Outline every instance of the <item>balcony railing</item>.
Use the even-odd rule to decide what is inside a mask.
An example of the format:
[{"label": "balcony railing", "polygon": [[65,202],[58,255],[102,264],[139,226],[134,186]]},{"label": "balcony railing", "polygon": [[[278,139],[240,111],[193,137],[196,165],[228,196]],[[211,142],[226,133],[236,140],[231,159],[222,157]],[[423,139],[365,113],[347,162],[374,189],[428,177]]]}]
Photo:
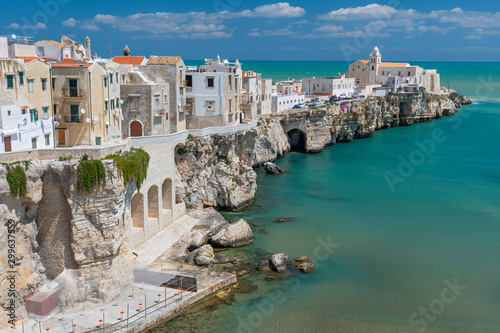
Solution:
[{"label": "balcony railing", "polygon": [[68,123],[75,124],[79,123],[83,123],[83,117],[82,117],[79,115],[65,115],[64,118],[65,122]]},{"label": "balcony railing", "polygon": [[67,89],[63,89],[63,95],[67,98],[82,98],[82,89],[76,88],[65,88]]}]

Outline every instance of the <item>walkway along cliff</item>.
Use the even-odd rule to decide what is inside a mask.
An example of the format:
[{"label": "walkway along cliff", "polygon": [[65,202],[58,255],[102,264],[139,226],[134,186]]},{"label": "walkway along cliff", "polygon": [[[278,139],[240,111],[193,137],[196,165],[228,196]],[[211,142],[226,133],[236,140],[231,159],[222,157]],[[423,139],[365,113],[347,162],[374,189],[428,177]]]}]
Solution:
[{"label": "walkway along cliff", "polygon": [[300,112],[276,115],[261,118],[257,127],[237,133],[199,137],[191,137],[175,149],[175,160],[181,177],[176,192],[189,209],[210,206],[233,210],[238,210],[252,202],[257,188],[255,168],[261,167],[264,163],[274,161],[292,150],[297,150],[309,153],[320,153],[325,147],[358,139],[371,137],[375,131],[400,126],[408,126],[417,123],[454,115],[461,106],[472,103],[469,98],[443,88],[443,95],[438,95],[425,93],[386,96],[341,102],[321,108]]}]

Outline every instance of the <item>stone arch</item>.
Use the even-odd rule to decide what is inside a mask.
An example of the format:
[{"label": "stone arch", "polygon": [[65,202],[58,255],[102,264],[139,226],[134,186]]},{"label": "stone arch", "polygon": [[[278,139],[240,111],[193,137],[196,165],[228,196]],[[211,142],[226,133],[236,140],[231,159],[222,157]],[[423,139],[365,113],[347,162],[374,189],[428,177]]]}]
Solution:
[{"label": "stone arch", "polygon": [[144,195],[141,193],[137,193],[132,197],[131,204],[131,208],[132,226],[135,228],[144,228]]},{"label": "stone arch", "polygon": [[144,135],[143,132],[143,126],[141,122],[136,120],[135,120],[131,122],[129,126],[129,136],[132,137],[141,137]]},{"label": "stone arch", "polygon": [[176,165],[178,165],[183,162],[186,158],[187,153],[185,149],[186,149],[184,143],[181,143],[177,144],[174,150],[175,161]]},{"label": "stone arch", "polygon": [[165,210],[172,210],[173,194],[172,179],[168,178],[163,182],[162,189],[162,208]]},{"label": "stone arch", "polygon": [[306,142],[307,138],[305,133],[302,131],[298,129],[292,129],[287,133],[290,146],[292,151],[299,151],[303,152],[306,151]]},{"label": "stone arch", "polygon": [[159,218],[159,190],[158,186],[154,185],[153,184],[148,191],[148,217],[151,218]]}]

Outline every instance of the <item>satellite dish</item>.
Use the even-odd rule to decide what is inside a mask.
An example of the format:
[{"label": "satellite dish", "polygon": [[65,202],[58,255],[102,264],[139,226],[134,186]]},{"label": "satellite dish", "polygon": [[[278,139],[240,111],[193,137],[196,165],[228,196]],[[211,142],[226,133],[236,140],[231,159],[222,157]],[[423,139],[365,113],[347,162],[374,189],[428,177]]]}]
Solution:
[{"label": "satellite dish", "polygon": [[55,127],[59,126],[59,122],[57,121],[55,121],[54,124]]},{"label": "satellite dish", "polygon": [[13,40],[16,40],[17,38],[18,37],[14,34],[11,35],[13,36],[11,36]]},{"label": "satellite dish", "polygon": [[97,116],[93,116],[95,117],[93,118],[95,122],[98,122],[100,120],[99,116],[95,115]]},{"label": "satellite dish", "polygon": [[91,119],[90,118],[86,118],[86,122],[89,123],[91,122]]},{"label": "satellite dish", "polygon": [[43,115],[43,119],[46,120],[48,120],[50,118],[48,113],[44,113]]},{"label": "satellite dish", "polygon": [[81,111],[82,114],[85,114],[86,112],[86,110],[82,108]]},{"label": "satellite dish", "polygon": [[58,120],[62,119],[62,115],[60,113],[58,116],[57,114],[57,119],[60,119]]},{"label": "satellite dish", "polygon": [[124,102],[121,98],[120,103],[121,104],[125,103]]}]

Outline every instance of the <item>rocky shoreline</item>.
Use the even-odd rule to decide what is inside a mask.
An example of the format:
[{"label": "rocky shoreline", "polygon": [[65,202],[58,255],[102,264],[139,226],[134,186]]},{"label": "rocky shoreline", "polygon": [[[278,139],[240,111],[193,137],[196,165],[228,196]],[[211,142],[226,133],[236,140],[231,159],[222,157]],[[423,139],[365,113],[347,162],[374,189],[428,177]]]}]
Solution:
[{"label": "rocky shoreline", "polygon": [[400,126],[409,126],[415,123],[438,119],[444,116],[454,116],[463,105],[471,104],[470,98],[458,94],[453,90],[442,88],[442,95],[422,93],[400,96],[392,95],[385,97],[370,97],[366,99],[337,103],[321,109],[279,115],[263,116],[260,120],[259,125],[252,129],[233,134],[208,136],[187,139],[182,151],[176,151],[176,162],[181,178],[176,190],[180,198],[190,210],[205,207],[214,207],[219,209],[238,210],[253,202],[257,188],[256,181],[257,176],[255,169],[266,165],[268,172],[277,174],[283,172],[266,163],[275,161],[294,149],[301,150],[307,153],[316,153],[322,151],[325,147],[358,139],[371,137],[375,131]]}]

